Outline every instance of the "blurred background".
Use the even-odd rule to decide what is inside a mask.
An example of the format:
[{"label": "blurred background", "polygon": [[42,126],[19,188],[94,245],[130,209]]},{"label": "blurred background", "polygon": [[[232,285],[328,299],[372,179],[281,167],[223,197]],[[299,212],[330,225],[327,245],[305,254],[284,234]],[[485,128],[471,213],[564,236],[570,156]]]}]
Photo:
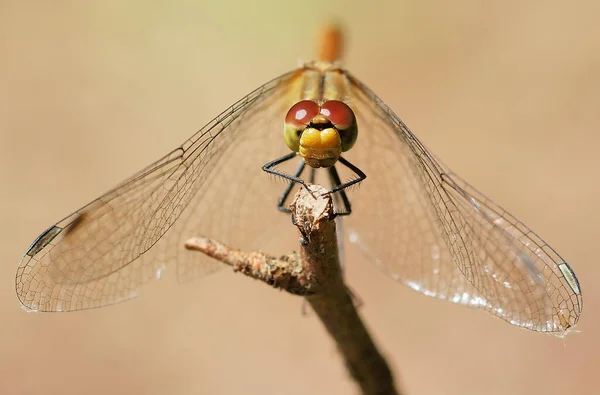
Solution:
[{"label": "blurred background", "polygon": [[332,342],[315,316],[301,317],[301,300],[226,270],[180,287],[172,274],[143,288],[138,299],[103,309],[73,313],[25,313],[14,295],[14,274],[21,255],[41,231],[181,143],[220,111],[259,85],[313,57],[315,32],[321,23],[335,17],[348,28],[346,65],[393,108],[431,150],[462,176],[537,231],[567,259],[580,279],[586,303],[577,333],[564,340],[519,329],[484,313],[428,298],[395,283],[362,259],[349,260],[348,282],[364,301],[361,313],[395,372],[396,379],[408,394],[596,394],[599,380],[600,267],[596,261],[600,226],[599,194],[600,146],[600,4],[595,1],[455,1],[380,1],[358,2],[306,0],[300,3],[259,0],[250,2],[202,1],[106,1],[100,2],[0,2],[0,366],[0,394],[238,394],[341,394],[356,393]]}]

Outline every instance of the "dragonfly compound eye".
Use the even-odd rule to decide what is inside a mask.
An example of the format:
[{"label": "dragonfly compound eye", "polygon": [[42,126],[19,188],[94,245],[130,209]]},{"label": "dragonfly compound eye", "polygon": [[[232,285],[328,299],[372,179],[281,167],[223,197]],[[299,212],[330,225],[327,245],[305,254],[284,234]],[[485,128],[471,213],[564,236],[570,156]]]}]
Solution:
[{"label": "dragonfly compound eye", "polygon": [[358,132],[356,118],[352,109],[348,105],[341,101],[335,100],[324,102],[319,113],[326,116],[339,132],[342,143],[342,151],[348,151],[356,142]]},{"label": "dragonfly compound eye", "polygon": [[292,151],[297,152],[299,151],[299,143],[302,132],[310,123],[313,118],[319,114],[319,106],[316,102],[308,100],[303,100],[292,106],[285,117],[284,130],[284,137],[286,144]]}]

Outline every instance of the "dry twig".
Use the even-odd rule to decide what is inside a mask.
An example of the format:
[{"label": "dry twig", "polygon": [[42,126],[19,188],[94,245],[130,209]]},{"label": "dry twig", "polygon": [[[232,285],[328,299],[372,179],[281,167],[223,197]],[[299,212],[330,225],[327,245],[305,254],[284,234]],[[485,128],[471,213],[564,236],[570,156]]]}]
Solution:
[{"label": "dry twig", "polygon": [[392,374],[386,362],[377,349],[367,330],[360,319],[348,290],[344,283],[339,261],[332,198],[321,186],[311,186],[311,193],[302,187],[294,199],[291,207],[300,236],[300,255],[295,253],[277,258],[260,252],[244,253],[207,238],[192,238],[186,244],[186,248],[200,251],[222,262],[233,266],[234,270],[296,295],[304,295],[336,342],[350,373],[360,386],[363,394],[399,394],[394,386]]}]

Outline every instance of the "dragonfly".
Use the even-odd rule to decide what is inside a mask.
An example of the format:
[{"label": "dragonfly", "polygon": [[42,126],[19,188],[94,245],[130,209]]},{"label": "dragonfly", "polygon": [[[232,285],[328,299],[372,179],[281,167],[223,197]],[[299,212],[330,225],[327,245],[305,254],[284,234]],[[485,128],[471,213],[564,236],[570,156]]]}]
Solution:
[{"label": "dragonfly", "polygon": [[[281,226],[289,226],[289,210],[285,203],[292,190],[314,182],[323,185],[336,197],[338,219],[343,219],[344,243],[393,279],[425,295],[485,311],[516,326],[540,332],[567,333],[579,320],[583,305],[580,283],[568,263],[548,244],[524,224],[462,179],[438,159],[379,97],[341,64],[342,35],[338,28],[327,29],[318,60],[308,62],[268,82],[234,103],[182,144],[103,195],[54,224],[34,240],[19,263],[16,275],[16,293],[21,303],[32,311],[69,311],[96,308],[134,298],[139,288],[174,263],[178,280],[183,282],[215,272],[222,266],[218,261],[183,247],[188,238],[202,234],[239,248],[262,247],[283,234]],[[287,181],[285,188],[271,178]]]}]

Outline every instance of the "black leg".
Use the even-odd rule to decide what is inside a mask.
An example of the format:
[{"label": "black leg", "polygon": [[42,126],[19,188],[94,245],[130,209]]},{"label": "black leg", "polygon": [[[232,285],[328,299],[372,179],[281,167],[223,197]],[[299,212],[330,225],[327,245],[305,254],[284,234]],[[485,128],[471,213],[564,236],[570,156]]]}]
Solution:
[{"label": "black leg", "polygon": [[[349,215],[351,212],[351,205],[347,196],[343,189],[338,191],[341,197],[344,207],[344,211],[335,213],[337,215]],[[342,184],[336,169],[334,165],[328,169],[330,178],[332,185],[332,190],[336,188]]]},{"label": "black leg", "polygon": [[[290,214],[289,208],[284,207],[285,201],[293,189],[294,183],[298,183],[308,189],[307,183],[299,177],[305,168],[306,163],[302,159],[294,175],[290,175],[284,172],[274,169],[274,167],[297,156],[297,152],[292,152],[288,154],[269,162],[262,167],[264,171],[269,173],[286,179],[290,181],[282,195],[279,199],[277,209]],[[342,157],[337,160],[354,172],[359,177],[344,183],[341,182],[335,166],[331,166],[328,170],[332,185],[332,189],[327,192],[331,194],[339,192],[344,206],[345,212],[334,213],[337,215],[349,215],[351,212],[351,205],[344,189],[350,186],[358,183],[366,179],[366,175],[357,167]],[[315,169],[311,167],[311,172],[309,178],[311,185],[315,180]]]},{"label": "black leg", "polygon": [[[281,212],[291,213],[290,209],[284,206],[285,202],[289,195],[295,184],[295,180],[290,180],[285,190],[280,198],[279,198],[277,207]],[[293,177],[298,178],[301,174],[305,168],[306,163],[302,160],[301,160],[297,169]]]},{"label": "black leg", "polygon": [[329,191],[329,193],[334,193],[342,190],[350,186],[360,182],[366,179],[366,175],[358,168],[346,160],[341,156],[338,161],[353,171],[358,177],[357,179],[353,179],[343,184],[340,184]]},{"label": "black leg", "polygon": [[277,165],[294,158],[298,155],[295,151],[290,153],[272,161],[266,164],[261,168],[265,171],[271,174],[282,177],[289,180],[300,184],[306,187],[306,182],[300,178],[296,176],[292,176],[284,172],[279,171],[273,168]]}]

